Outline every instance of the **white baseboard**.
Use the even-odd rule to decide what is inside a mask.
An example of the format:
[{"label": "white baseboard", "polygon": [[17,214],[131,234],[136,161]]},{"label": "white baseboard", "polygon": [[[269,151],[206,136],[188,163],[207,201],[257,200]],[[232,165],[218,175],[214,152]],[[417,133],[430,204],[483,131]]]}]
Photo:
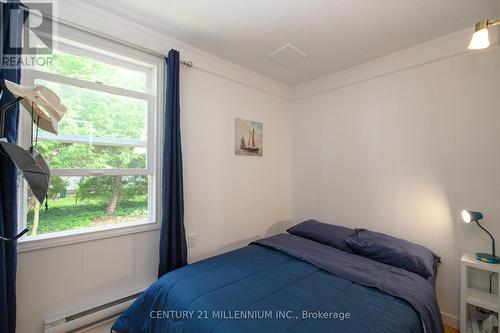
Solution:
[{"label": "white baseboard", "polygon": [[460,320],[457,316],[442,312],[441,314],[442,314],[443,321],[445,325],[455,328],[455,329],[459,329],[460,321]]}]

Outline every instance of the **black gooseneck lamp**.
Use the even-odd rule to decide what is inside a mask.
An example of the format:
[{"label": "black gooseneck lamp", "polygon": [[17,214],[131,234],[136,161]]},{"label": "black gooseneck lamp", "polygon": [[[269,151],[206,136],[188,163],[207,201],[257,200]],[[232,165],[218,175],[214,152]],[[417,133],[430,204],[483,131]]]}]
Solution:
[{"label": "black gooseneck lamp", "polygon": [[480,212],[471,211],[467,210],[463,210],[462,215],[463,221],[467,223],[474,222],[484,231],[489,235],[492,241],[492,254],[484,253],[476,253],[476,258],[481,261],[492,264],[500,264],[500,257],[496,256],[495,245],[495,240],[491,233],[482,226],[479,221],[483,219],[483,214]]}]

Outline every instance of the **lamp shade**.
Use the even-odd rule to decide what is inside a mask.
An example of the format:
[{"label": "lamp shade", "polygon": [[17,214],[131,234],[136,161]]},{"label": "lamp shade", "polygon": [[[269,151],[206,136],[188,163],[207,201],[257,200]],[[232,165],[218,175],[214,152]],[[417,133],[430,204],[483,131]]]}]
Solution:
[{"label": "lamp shade", "polygon": [[489,35],[488,29],[485,28],[474,33],[470,43],[468,47],[470,49],[484,49],[489,47],[490,46]]},{"label": "lamp shade", "polygon": [[471,41],[468,47],[470,49],[484,49],[490,46],[489,35],[489,34],[488,30],[490,21],[486,20],[480,22],[476,24],[473,36],[472,37]]},{"label": "lamp shade", "polygon": [[471,211],[467,210],[463,210],[462,213],[462,217],[464,221],[464,222],[469,223],[472,221],[478,221],[483,219],[483,214],[480,212]]}]

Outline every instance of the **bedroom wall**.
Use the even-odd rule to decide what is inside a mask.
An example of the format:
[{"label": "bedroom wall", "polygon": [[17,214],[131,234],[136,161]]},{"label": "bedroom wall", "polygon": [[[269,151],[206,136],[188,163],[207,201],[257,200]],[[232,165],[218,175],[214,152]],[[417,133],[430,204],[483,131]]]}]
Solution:
[{"label": "bedroom wall", "polygon": [[[199,69],[182,69],[182,132],[185,175],[186,215],[187,233],[196,233],[198,246],[188,251],[191,261],[235,248],[265,234],[283,230],[292,218],[296,221],[313,217],[328,222],[350,226],[363,226],[400,236],[428,246],[443,257],[437,288],[439,301],[447,319],[453,322],[458,314],[458,259],[463,251],[488,250],[488,239],[477,229],[459,223],[459,211],[463,206],[483,210],[487,215],[486,224],[500,237],[500,208],[496,208],[500,194],[499,111],[498,97],[500,52],[497,46],[485,52],[463,55],[466,36],[463,32],[393,55],[387,58],[298,86],[293,89],[165,36],[75,0],[59,1],[59,17],[83,28],[165,54],[172,47],[179,49],[184,59],[192,60]],[[156,279],[158,231],[139,233],[20,253],[18,265],[18,332],[41,332],[43,319],[66,312],[71,312],[143,288]],[[234,120],[235,116],[264,121],[265,152],[262,158],[237,157],[233,151]],[[467,127],[469,121],[475,124],[474,131]],[[478,156],[477,162],[470,161],[469,156]]]},{"label": "bedroom wall", "polygon": [[343,72],[301,85],[294,88],[293,134],[293,200],[294,220],[316,218],[322,221],[353,227],[363,227],[401,237],[427,246],[442,257],[437,284],[437,297],[446,322],[456,327],[459,312],[459,259],[463,253],[490,249],[489,238],[475,226],[462,223],[459,212],[465,208],[479,210],[486,214],[485,224],[495,236],[500,237],[500,68],[500,48],[497,44],[484,51],[468,52],[466,48],[471,29],[463,31]]},{"label": "bedroom wall", "polygon": [[[59,3],[59,16],[64,20],[119,39],[126,35],[128,42],[162,54],[174,47],[180,50],[182,59],[192,60],[197,68],[181,67],[181,119],[184,161],[186,228],[188,233],[196,233],[197,247],[188,250],[190,261],[233,249],[267,233],[271,225],[291,219],[291,117],[288,87],[159,34],[107,13],[102,13],[78,1],[66,1]],[[18,257],[18,297],[17,332],[42,332],[42,320],[65,313],[69,313],[140,290],[156,280],[158,257],[158,230],[145,232],[20,253]],[[235,116],[264,122],[264,157],[234,156],[234,120]]]}]

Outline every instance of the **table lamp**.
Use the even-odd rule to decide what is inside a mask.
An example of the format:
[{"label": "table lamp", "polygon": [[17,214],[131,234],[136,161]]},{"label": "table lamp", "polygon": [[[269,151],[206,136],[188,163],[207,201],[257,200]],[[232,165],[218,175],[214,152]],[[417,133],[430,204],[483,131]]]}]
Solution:
[{"label": "table lamp", "polygon": [[489,235],[492,241],[492,254],[484,253],[476,253],[476,258],[483,262],[494,264],[500,264],[500,257],[496,257],[495,246],[495,242],[494,238],[491,233],[486,230],[479,222],[479,221],[483,219],[483,215],[481,212],[477,212],[468,210],[462,210],[462,217],[465,223],[469,223],[472,221],[474,222],[483,230]]}]

